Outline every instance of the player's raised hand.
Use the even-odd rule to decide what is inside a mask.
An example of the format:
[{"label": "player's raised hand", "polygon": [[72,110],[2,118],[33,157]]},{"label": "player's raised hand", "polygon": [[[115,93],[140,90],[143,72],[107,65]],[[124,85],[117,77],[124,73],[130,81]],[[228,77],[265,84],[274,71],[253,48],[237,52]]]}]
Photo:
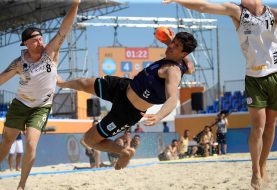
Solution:
[{"label": "player's raised hand", "polygon": [[149,114],[141,113],[141,114],[145,120],[144,121],[144,125],[147,126],[153,126],[157,124],[160,120],[157,114]]},{"label": "player's raised hand", "polygon": [[155,35],[156,39],[163,43],[167,45],[169,45],[173,39],[175,34],[174,35],[174,31],[171,28],[163,26],[161,26],[157,28],[155,32]]},{"label": "player's raised hand", "polygon": [[73,0],[72,3],[76,4],[80,4],[81,0]]},{"label": "player's raised hand", "polygon": [[174,0],[162,0],[162,3],[167,4],[174,2]]}]

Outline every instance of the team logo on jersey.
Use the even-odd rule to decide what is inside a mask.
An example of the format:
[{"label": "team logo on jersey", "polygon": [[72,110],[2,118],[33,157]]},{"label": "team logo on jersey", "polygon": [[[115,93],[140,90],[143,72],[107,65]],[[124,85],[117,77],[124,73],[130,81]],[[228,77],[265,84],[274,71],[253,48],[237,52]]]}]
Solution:
[{"label": "team logo on jersey", "polygon": [[40,118],[42,119],[37,122],[37,126],[39,129],[43,129],[42,128],[45,124],[45,123],[47,120],[47,114],[42,114],[44,115]]},{"label": "team logo on jersey", "polygon": [[273,54],[274,65],[275,64],[277,64],[277,52],[276,50]]},{"label": "team logo on jersey", "polygon": [[116,127],[116,126],[113,122],[107,125],[107,129],[110,131],[114,130]]},{"label": "team logo on jersey", "polygon": [[143,97],[146,98],[148,98],[150,95],[150,91],[146,89],[143,93]]},{"label": "team logo on jersey", "polygon": [[115,73],[116,71],[116,63],[111,59],[105,59],[102,65],[102,69],[104,73],[104,74],[111,75]]},{"label": "team logo on jersey", "polygon": [[250,103],[251,105],[253,101],[251,97],[247,97],[249,98],[246,98],[246,101],[249,106]]}]

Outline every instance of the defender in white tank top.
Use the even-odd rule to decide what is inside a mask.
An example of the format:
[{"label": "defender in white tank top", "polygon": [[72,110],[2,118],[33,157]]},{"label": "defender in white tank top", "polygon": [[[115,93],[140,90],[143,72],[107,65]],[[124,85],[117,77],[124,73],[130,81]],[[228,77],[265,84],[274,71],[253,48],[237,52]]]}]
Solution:
[{"label": "defender in white tank top", "polygon": [[16,189],[25,189],[25,185],[35,159],[38,142],[42,132],[46,126],[49,114],[51,110],[53,96],[57,82],[57,67],[59,56],[59,51],[66,37],[70,31],[78,11],[78,7],[82,0],[71,0],[71,5],[67,11],[66,15],[63,20],[57,33],[50,39],[48,44],[44,44],[43,41],[42,31],[38,28],[31,26],[25,29],[22,33],[20,46],[24,46],[27,48],[21,52],[21,56],[13,60],[10,64],[0,75],[0,85],[1,85],[16,75],[20,76],[19,88],[17,92],[16,98],[13,99],[9,107],[4,124],[3,136],[5,137],[0,144],[0,163],[4,160],[15,138],[21,131],[25,131],[26,135],[25,151],[24,155],[26,155],[22,161],[22,170],[20,180]]},{"label": "defender in white tank top", "polygon": [[250,13],[246,8],[242,7],[242,12],[240,21],[240,25],[237,31],[240,39],[240,44],[247,62],[246,69],[246,75],[254,77],[262,77],[277,72],[277,41],[276,34],[277,36],[275,18],[269,7],[265,7],[266,11],[260,16],[255,16]]},{"label": "defender in white tank top", "polygon": [[43,52],[41,59],[35,63],[29,63],[25,60],[24,55],[27,50],[23,50],[21,54],[21,59],[20,64],[22,64],[23,70],[22,74],[20,74],[19,88],[17,92],[16,99],[23,103],[29,107],[40,107],[46,105],[52,104],[53,97],[56,85],[57,75],[57,71],[56,64],[53,63],[51,59],[46,52]]},{"label": "defender in white tank top", "polygon": [[168,3],[175,2],[189,9],[205,13],[229,16],[232,20],[234,25],[237,29],[237,32],[240,39],[240,44],[247,62],[246,66],[245,89],[250,116],[250,121],[252,126],[249,138],[248,140],[252,163],[252,172],[251,185],[253,189],[260,190],[263,185],[268,186],[269,180],[267,170],[267,160],[274,141],[277,115],[277,96],[276,92],[277,80],[277,47],[276,32],[277,10],[275,1],[275,8],[264,6],[262,0],[240,0],[240,5],[230,2],[218,3],[202,0],[163,0],[162,3]]}]

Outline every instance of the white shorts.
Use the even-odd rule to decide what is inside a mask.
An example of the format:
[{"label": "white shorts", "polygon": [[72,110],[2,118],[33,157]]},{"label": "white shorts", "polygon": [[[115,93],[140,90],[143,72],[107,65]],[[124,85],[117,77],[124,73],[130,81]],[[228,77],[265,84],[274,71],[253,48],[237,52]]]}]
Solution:
[{"label": "white shorts", "polygon": [[10,149],[10,152],[8,153],[12,154],[19,153],[23,153],[23,141],[21,140],[15,140],[15,141],[12,145]]}]

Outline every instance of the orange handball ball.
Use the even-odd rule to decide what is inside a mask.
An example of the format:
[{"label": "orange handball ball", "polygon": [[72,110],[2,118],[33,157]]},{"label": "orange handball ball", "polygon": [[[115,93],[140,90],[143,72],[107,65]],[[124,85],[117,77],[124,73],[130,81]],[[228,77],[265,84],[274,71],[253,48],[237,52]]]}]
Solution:
[{"label": "orange handball ball", "polygon": [[167,27],[161,26],[157,28],[155,32],[155,35],[156,39],[163,43],[169,40],[171,40],[174,35],[173,31],[169,28]]}]

